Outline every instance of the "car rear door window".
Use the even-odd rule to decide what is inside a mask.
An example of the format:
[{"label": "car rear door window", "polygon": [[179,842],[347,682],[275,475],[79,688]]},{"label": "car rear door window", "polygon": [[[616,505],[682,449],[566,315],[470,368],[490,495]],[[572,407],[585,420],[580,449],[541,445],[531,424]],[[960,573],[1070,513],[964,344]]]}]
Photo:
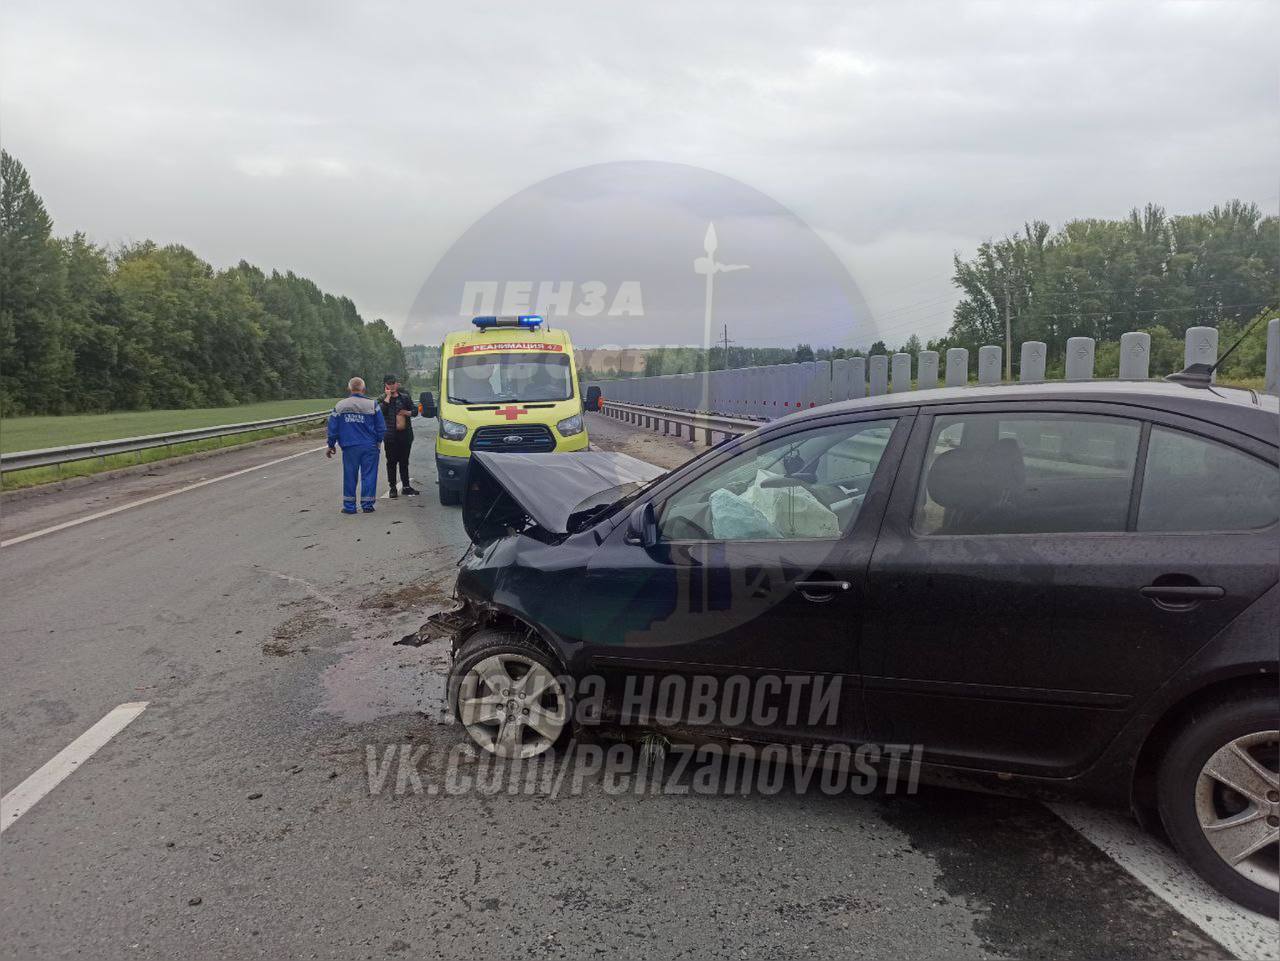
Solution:
[{"label": "car rear door window", "polygon": [[934,421],[913,526],[923,535],[1087,532],[1123,531],[1126,526],[1141,432],[1140,424],[1134,420],[1090,415],[997,413],[938,416]]},{"label": "car rear door window", "polygon": [[1260,529],[1276,522],[1280,513],[1280,474],[1275,466],[1231,447],[1179,431],[1154,426],[1151,432],[1137,519],[1138,531],[1220,531]]},{"label": "car rear door window", "polygon": [[660,509],[659,530],[662,540],[760,540],[839,537],[852,529],[893,430],[894,419],[840,424],[788,435],[742,452],[700,477],[670,497]]}]

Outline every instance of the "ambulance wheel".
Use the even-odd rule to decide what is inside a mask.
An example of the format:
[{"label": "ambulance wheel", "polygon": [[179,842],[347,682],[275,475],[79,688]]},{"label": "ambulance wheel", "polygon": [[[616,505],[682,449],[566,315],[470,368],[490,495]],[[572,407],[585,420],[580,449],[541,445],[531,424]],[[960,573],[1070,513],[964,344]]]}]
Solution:
[{"label": "ambulance wheel", "polygon": [[525,632],[499,629],[483,629],[467,640],[457,652],[448,685],[450,708],[475,743],[488,752],[504,758],[529,758],[538,756],[570,737],[572,725],[567,683],[547,650],[529,639]]},{"label": "ambulance wheel", "polygon": [[455,506],[459,504],[461,500],[461,492],[453,489],[447,488],[442,483],[439,487],[439,500],[441,505],[446,506]]}]

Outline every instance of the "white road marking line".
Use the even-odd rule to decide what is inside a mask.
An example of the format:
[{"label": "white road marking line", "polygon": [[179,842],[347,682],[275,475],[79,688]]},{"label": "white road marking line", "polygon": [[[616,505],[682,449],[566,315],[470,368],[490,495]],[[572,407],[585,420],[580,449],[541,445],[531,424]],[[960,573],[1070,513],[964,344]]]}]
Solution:
[{"label": "white road marking line", "polygon": [[0,800],[0,833],[10,827],[14,822],[144,711],[149,702],[129,702],[116,707]]},{"label": "white road marking line", "polygon": [[1247,960],[1280,958],[1280,932],[1276,921],[1243,908],[1218,893],[1201,880],[1178,855],[1144,832],[1136,822],[1122,815],[1077,805],[1050,804],[1046,806],[1182,916],[1223,947],[1234,957]]},{"label": "white road marking line", "polygon": [[326,449],[325,445],[213,478],[209,478],[174,490],[140,499],[136,501],[65,522],[0,542],[0,548],[14,545],[112,515],[225,480],[239,476]]}]

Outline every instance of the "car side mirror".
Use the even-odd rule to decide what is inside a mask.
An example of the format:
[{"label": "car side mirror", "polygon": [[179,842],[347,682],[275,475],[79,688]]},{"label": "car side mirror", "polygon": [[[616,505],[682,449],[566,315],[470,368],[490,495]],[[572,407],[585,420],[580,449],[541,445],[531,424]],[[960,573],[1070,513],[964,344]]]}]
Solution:
[{"label": "car side mirror", "polygon": [[437,416],[437,410],[434,398],[431,392],[425,391],[420,393],[420,412],[422,416],[429,418],[433,418]]},{"label": "car side mirror", "polygon": [[658,533],[655,510],[652,502],[644,502],[635,508],[630,515],[625,539],[626,543],[649,548],[654,547],[658,541]]}]

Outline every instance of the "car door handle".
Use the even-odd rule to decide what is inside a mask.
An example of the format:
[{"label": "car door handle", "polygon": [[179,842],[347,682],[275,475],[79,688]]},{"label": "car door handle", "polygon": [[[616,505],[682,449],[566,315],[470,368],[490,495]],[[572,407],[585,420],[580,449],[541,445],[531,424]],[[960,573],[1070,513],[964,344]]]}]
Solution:
[{"label": "car door handle", "polygon": [[851,582],[839,580],[806,580],[795,582],[795,587],[800,594],[808,600],[817,603],[824,603],[830,601],[838,592],[851,590]]},{"label": "car door handle", "polygon": [[1149,598],[1173,602],[1188,602],[1221,598],[1226,594],[1224,588],[1217,586],[1185,585],[1151,585],[1140,588],[1140,593]]},{"label": "car door handle", "polygon": [[1193,611],[1204,601],[1222,598],[1226,591],[1220,586],[1207,586],[1196,584],[1182,584],[1170,583],[1162,584],[1158,582],[1140,589],[1140,593],[1154,604],[1157,608],[1170,613],[1185,613]]}]

